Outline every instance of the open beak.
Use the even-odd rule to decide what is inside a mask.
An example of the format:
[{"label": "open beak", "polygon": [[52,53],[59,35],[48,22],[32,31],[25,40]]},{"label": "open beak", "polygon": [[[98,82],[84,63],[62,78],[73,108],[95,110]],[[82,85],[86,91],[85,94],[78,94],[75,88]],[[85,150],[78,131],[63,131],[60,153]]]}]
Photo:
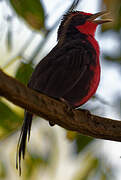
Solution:
[{"label": "open beak", "polygon": [[95,19],[101,16],[109,14],[109,12],[107,11],[103,11],[92,15],[88,18],[88,22],[89,21],[93,22],[97,24],[101,24],[109,22],[112,22],[112,19],[101,19],[97,20]]}]

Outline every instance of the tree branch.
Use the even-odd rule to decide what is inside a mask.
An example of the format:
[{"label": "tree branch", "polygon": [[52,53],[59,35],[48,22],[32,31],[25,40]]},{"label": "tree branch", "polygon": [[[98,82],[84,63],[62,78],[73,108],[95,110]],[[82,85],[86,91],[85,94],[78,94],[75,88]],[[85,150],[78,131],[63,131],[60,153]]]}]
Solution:
[{"label": "tree branch", "polygon": [[66,104],[51,98],[45,95],[32,90],[22,84],[15,79],[7,75],[1,70],[0,71],[0,95],[4,97],[15,104],[49,121],[53,121],[56,124],[60,126],[69,130],[76,131],[85,135],[91,136],[95,138],[106,139],[108,140],[121,141],[121,122],[119,121],[114,120],[93,115],[90,114],[85,111],[81,110],[69,110],[69,109]]}]

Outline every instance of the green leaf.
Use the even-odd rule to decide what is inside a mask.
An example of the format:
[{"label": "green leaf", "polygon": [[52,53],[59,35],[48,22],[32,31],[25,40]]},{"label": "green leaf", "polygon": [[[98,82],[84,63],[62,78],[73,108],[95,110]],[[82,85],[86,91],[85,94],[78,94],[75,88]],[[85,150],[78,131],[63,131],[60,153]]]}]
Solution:
[{"label": "green leaf", "polygon": [[85,136],[78,134],[75,141],[76,143],[76,152],[77,154],[81,152],[90,142],[94,140],[93,138],[86,136]]},{"label": "green leaf", "polygon": [[10,2],[12,6],[18,15],[22,18],[32,27],[37,30],[41,30],[39,29],[44,28],[44,18],[45,20],[44,10],[41,2],[39,1],[41,0],[10,0]]},{"label": "green leaf", "polygon": [[22,120],[22,119],[23,118],[18,115],[13,111],[12,110],[8,105],[3,102],[2,101],[1,99],[0,104],[0,139],[6,136],[14,130],[16,130],[19,126]]},{"label": "green leaf", "polygon": [[33,71],[33,68],[31,63],[27,64],[26,64],[22,62],[18,68],[15,76],[17,80],[18,80],[26,85],[28,82]]}]

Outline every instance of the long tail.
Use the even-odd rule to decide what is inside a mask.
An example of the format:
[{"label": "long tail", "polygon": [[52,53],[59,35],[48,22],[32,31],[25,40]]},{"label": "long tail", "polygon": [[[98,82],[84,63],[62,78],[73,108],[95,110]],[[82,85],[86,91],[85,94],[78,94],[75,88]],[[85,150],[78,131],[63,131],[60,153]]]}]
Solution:
[{"label": "long tail", "polygon": [[32,121],[32,116],[34,116],[30,113],[26,111],[25,110],[25,114],[23,124],[21,130],[20,136],[18,142],[17,148],[16,161],[16,168],[19,169],[19,173],[21,176],[21,157],[22,155],[24,160],[25,153],[26,143],[27,135],[28,137],[28,142],[30,138],[30,133]]}]

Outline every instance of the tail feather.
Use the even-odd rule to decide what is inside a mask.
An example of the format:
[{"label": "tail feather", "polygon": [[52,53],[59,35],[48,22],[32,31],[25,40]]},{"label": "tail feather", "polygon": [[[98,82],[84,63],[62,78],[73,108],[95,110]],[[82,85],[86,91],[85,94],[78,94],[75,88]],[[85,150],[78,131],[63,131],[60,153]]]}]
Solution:
[{"label": "tail feather", "polygon": [[18,142],[17,148],[16,161],[16,168],[19,169],[19,173],[21,176],[21,157],[22,155],[24,160],[26,145],[26,140],[28,135],[28,142],[30,138],[31,125],[32,123],[32,116],[34,116],[30,113],[26,111],[25,110],[25,115],[23,123],[21,130],[20,136]]}]

